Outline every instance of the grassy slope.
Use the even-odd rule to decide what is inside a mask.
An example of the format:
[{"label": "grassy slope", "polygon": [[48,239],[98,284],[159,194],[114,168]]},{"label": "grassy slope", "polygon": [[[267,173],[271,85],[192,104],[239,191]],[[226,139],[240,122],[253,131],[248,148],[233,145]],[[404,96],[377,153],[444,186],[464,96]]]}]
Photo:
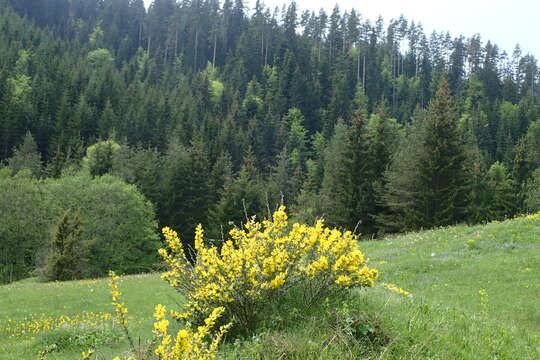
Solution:
[{"label": "grassy slope", "polygon": [[[342,359],[363,357],[378,359],[424,358],[441,359],[540,359],[540,220],[523,218],[496,224],[470,227],[460,226],[389,238],[384,241],[362,243],[362,249],[372,260],[372,266],[381,269],[381,282],[393,283],[413,293],[413,297],[404,297],[380,288],[353,292],[346,300],[346,306],[337,306],[323,302],[310,311],[299,314],[294,308],[276,318],[276,326],[250,339],[225,346],[223,357],[229,359],[268,358],[311,359]],[[28,281],[0,287],[0,325],[8,319],[18,320],[28,317],[74,315],[83,311],[111,312],[106,280],[64,283],[42,284]],[[150,335],[151,315],[154,303],[173,305],[180,297],[155,275],[125,277],[120,285],[133,320],[131,326],[135,334]],[[40,348],[40,339],[29,336],[10,338],[0,332],[0,359],[33,359]],[[99,349],[106,359],[121,352],[128,346],[123,343]],[[50,354],[49,359],[74,359],[82,349],[75,349],[70,351]],[[369,346],[380,341],[386,345]],[[479,290],[485,290],[487,295],[480,295]]]},{"label": "grassy slope", "polygon": [[[375,263],[382,261],[387,263],[380,265],[383,281],[394,282],[414,293],[414,299],[409,306],[396,306],[396,312],[404,319],[416,310],[428,312],[422,317],[427,323],[426,330],[415,329],[422,338],[431,339],[426,345],[426,354],[434,358],[477,358],[540,359],[540,217],[533,219],[522,218],[505,222],[473,227],[460,226],[406,235],[376,243],[367,243],[362,247]],[[488,295],[479,294],[483,289]],[[483,296],[485,305],[480,305]]]}]

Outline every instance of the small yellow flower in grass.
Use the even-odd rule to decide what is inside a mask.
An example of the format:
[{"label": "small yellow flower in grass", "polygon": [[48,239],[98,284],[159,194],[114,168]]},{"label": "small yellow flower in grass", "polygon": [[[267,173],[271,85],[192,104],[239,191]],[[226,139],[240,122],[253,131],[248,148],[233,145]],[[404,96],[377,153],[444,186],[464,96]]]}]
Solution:
[{"label": "small yellow flower in grass", "polygon": [[127,326],[128,322],[126,315],[128,312],[128,310],[124,303],[120,301],[121,293],[119,290],[118,285],[119,277],[112,271],[109,272],[110,278],[109,285],[111,290],[110,290],[112,301],[113,306],[115,307],[115,311],[117,315],[117,320],[123,327]]},{"label": "small yellow flower in grass", "polygon": [[481,313],[485,315],[487,314],[487,309],[489,300],[488,297],[488,292],[484,289],[482,289],[478,291],[480,298]]},{"label": "small yellow flower in grass", "polygon": [[94,350],[90,350],[86,351],[83,351],[82,354],[82,360],[87,360],[91,358],[94,352]]},{"label": "small yellow flower in grass", "polygon": [[386,283],[381,284],[381,286],[386,289],[395,293],[400,294],[406,296],[411,296],[413,295],[409,292],[403,289],[396,286],[397,285]]}]

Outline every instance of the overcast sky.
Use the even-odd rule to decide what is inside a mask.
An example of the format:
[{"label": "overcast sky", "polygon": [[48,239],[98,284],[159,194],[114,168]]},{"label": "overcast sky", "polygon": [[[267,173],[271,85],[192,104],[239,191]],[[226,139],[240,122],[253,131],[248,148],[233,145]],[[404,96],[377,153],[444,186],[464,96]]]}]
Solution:
[{"label": "overcast sky", "polygon": [[[356,8],[365,18],[376,19],[378,15],[382,15],[387,25],[389,19],[398,17],[403,13],[407,19],[422,23],[427,34],[433,30],[442,31],[449,31],[454,36],[462,34],[468,37],[476,33],[480,33],[484,42],[490,40],[498,44],[500,48],[511,54],[516,43],[520,43],[524,54],[528,52],[540,58],[540,0],[456,0],[448,1],[426,0],[338,0],[341,10]],[[323,6],[329,13],[335,5],[336,0],[295,0],[301,9],[317,10]],[[265,4],[270,7],[281,6],[288,1],[280,0],[264,0]],[[256,0],[244,0],[246,5],[252,7]],[[149,4],[152,0],[144,0]]]}]

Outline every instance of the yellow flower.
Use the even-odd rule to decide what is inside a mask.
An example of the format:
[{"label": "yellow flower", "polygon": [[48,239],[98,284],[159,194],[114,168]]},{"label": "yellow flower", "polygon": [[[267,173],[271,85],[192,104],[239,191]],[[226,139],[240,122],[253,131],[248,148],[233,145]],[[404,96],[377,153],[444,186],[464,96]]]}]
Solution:
[{"label": "yellow flower", "polygon": [[411,296],[413,295],[409,292],[403,289],[396,286],[397,285],[386,283],[381,284],[381,286],[386,289],[396,293],[399,294],[406,296]]},{"label": "yellow flower", "polygon": [[169,321],[164,319],[165,320],[160,320],[155,322],[154,325],[154,331],[158,334],[162,335],[166,335],[167,334],[167,330],[169,325]]},{"label": "yellow flower", "polygon": [[345,275],[340,275],[335,281],[335,283],[339,285],[346,286],[350,285],[352,279],[349,276]]},{"label": "yellow flower", "polygon": [[164,318],[165,317],[166,309],[165,307],[160,304],[157,304],[155,308],[154,317],[156,320],[160,320]]}]

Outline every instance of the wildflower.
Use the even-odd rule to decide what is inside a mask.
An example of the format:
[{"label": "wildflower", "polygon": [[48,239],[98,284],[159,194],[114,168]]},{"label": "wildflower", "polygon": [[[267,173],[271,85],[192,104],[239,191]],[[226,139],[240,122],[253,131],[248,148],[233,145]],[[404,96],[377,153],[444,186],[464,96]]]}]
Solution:
[{"label": "wildflower", "polygon": [[156,320],[160,320],[164,318],[165,317],[166,309],[165,307],[160,304],[157,304],[155,308],[154,317]]},{"label": "wildflower", "polygon": [[390,291],[406,296],[411,296],[413,295],[409,292],[393,284],[385,283],[381,284],[382,287]]}]

